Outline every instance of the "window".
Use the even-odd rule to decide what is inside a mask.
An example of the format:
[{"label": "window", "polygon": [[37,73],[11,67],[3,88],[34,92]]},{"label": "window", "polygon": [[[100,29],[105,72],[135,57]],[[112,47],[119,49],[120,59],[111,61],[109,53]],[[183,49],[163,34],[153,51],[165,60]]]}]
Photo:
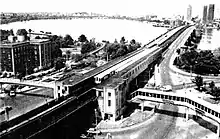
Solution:
[{"label": "window", "polygon": [[102,96],[102,91],[98,91],[98,96]]},{"label": "window", "polygon": [[111,97],[111,93],[109,91],[108,96]]},{"label": "window", "polygon": [[111,106],[111,100],[108,100],[108,106]]},{"label": "window", "polygon": [[56,87],[59,89],[57,90],[60,90],[60,86]]},{"label": "window", "polygon": [[184,102],[184,98],[183,97],[179,98],[182,99],[180,101]]}]

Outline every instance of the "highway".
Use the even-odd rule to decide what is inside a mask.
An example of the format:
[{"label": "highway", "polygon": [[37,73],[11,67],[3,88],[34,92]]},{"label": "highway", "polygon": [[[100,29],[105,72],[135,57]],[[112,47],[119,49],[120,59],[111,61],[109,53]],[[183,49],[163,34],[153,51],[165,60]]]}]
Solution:
[{"label": "highway", "polygon": [[[162,104],[159,109],[162,110],[162,113],[169,113],[169,115],[156,113],[155,114],[150,120],[143,124],[139,127],[133,128],[130,130],[123,131],[111,133],[113,139],[129,138],[132,139],[164,139],[169,137],[170,132],[174,130],[176,124],[175,122],[177,118],[178,117],[172,116],[175,112],[178,112],[178,107],[176,106],[166,104]],[[161,85],[172,85],[172,82],[169,73],[169,64],[171,57],[175,51],[176,47],[182,43],[183,43],[184,39],[183,38],[187,39],[190,34],[192,30],[191,31],[192,27],[186,31],[169,47],[164,60],[161,62],[160,67],[161,81]]]}]

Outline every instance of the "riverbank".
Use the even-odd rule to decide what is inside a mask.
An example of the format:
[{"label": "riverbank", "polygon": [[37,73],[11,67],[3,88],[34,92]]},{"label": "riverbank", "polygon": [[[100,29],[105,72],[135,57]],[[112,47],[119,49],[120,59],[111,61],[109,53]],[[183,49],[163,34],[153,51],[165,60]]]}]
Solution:
[{"label": "riverbank", "polygon": [[39,33],[41,31],[47,32],[51,32],[53,34],[64,36],[68,34],[75,40],[77,40],[80,35],[83,34],[87,37],[88,41],[94,37],[96,42],[101,42],[104,40],[108,40],[109,42],[113,42],[116,40],[119,42],[122,36],[123,37],[124,36],[125,40],[130,42],[130,40],[134,39],[142,44],[146,44],[151,40],[164,33],[167,31],[167,28],[157,27],[153,27],[152,24],[148,24],[144,22],[133,21],[127,20],[103,19],[83,19],[79,18],[79,19],[64,20],[60,19],[42,20],[33,20],[22,22],[16,22],[8,24],[5,24],[1,25],[0,29],[7,30],[13,29],[13,32],[17,32],[17,30],[22,28],[27,30],[32,29],[34,33],[35,32]]}]

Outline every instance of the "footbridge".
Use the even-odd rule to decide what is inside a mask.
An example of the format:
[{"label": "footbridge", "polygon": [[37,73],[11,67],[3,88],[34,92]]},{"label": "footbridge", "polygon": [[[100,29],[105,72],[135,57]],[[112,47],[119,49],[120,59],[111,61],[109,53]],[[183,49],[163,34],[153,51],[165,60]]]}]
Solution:
[{"label": "footbridge", "polygon": [[217,123],[217,139],[219,139],[220,133],[220,108],[218,105],[209,103],[198,96],[194,95],[193,92],[188,93],[183,91],[182,93],[166,92],[165,92],[158,90],[142,88],[141,88],[131,93],[130,98],[131,96],[130,102],[142,103],[142,110],[144,106],[144,101],[148,101],[162,103],[168,104],[181,106],[186,107],[186,120],[188,120],[189,114],[189,109],[195,110],[196,114],[207,117]]},{"label": "footbridge", "polygon": [[0,78],[0,84],[11,84],[22,85],[34,87],[43,88],[49,88],[54,89],[55,85],[55,82],[44,82],[40,81],[24,80],[17,79],[7,78]]}]

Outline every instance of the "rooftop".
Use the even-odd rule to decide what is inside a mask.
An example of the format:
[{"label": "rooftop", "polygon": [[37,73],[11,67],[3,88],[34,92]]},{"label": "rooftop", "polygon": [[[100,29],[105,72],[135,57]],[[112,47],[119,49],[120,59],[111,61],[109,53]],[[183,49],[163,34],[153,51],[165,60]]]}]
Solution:
[{"label": "rooftop", "polygon": [[21,44],[30,43],[40,43],[47,42],[50,40],[48,39],[34,39],[32,40],[28,41],[30,40],[20,41],[16,41],[12,42],[8,40],[1,41],[0,43],[0,47],[10,47]]},{"label": "rooftop", "polygon": [[41,43],[51,41],[48,39],[34,39],[30,40],[30,43]]},{"label": "rooftop", "polygon": [[19,42],[20,41],[16,42],[4,41],[1,41],[0,43],[0,47],[11,47],[16,45],[21,44],[29,43],[29,41],[25,41]]},{"label": "rooftop", "polygon": [[99,89],[103,89],[103,87],[105,87],[114,88],[112,89],[116,88],[116,87],[124,82],[123,78],[116,76],[112,76],[114,77],[110,77],[110,78],[106,80],[102,83],[101,84],[96,86],[95,88]]},{"label": "rooftop", "polygon": [[129,55],[126,55],[122,57],[119,57],[99,67],[95,68],[95,69],[90,71],[86,73],[81,75],[79,78],[75,77],[75,75],[73,75],[70,77],[62,80],[63,84],[66,85],[74,85],[88,78],[90,78],[90,77],[98,74],[104,70],[111,67],[113,65],[120,61],[121,61],[126,57]]}]

